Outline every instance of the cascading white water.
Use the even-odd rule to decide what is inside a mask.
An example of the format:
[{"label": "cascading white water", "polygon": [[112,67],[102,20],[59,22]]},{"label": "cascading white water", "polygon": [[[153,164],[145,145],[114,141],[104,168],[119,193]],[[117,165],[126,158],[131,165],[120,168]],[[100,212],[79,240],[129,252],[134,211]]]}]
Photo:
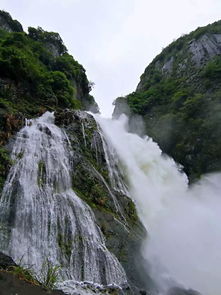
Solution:
[{"label": "cascading white water", "polygon": [[[129,183],[129,191],[137,206],[138,213],[148,232],[148,237],[143,246],[143,255],[151,263],[151,274],[158,284],[162,294],[166,293],[169,288],[175,285],[194,289],[205,295],[221,295],[221,273],[220,269],[221,261],[221,175],[217,174],[206,177],[192,188],[188,188],[187,178],[173,160],[163,155],[157,144],[147,137],[143,138],[127,132],[127,119],[123,116],[117,120],[104,119],[94,116],[102,130],[106,142],[110,148],[114,148],[121,162],[126,169],[125,173]],[[109,163],[110,176],[114,174],[112,172],[113,167]]]},{"label": "cascading white water", "polygon": [[52,264],[61,266],[60,280],[68,282],[62,285],[65,291],[70,290],[72,281],[89,281],[93,283],[106,285],[113,284],[121,286],[127,284],[126,274],[115,256],[108,251],[105,245],[104,238],[99,228],[96,224],[94,215],[90,207],[79,198],[72,189],[71,176],[71,149],[67,136],[61,129],[54,125],[54,117],[52,113],[47,112],[36,120],[28,120],[25,127],[17,134],[12,153],[13,166],[10,171],[4,187],[0,202],[0,249],[23,264],[32,266],[36,272],[40,272],[42,266],[48,258]]}]

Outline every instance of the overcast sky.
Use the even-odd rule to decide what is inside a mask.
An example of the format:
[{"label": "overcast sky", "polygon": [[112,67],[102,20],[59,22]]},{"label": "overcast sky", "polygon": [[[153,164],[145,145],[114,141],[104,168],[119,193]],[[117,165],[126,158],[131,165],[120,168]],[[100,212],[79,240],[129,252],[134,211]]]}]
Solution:
[{"label": "overcast sky", "polygon": [[206,25],[221,18],[221,0],[98,0],[0,0],[1,5],[0,9],[8,11],[13,17],[21,22],[25,30],[30,26],[40,26],[45,30],[59,32],[70,53],[85,67],[89,80],[95,83],[93,94],[103,114],[107,116],[111,114],[113,101],[116,97],[124,95],[134,91],[145,68],[158,53],[171,42],[183,34],[188,33],[198,27]]}]

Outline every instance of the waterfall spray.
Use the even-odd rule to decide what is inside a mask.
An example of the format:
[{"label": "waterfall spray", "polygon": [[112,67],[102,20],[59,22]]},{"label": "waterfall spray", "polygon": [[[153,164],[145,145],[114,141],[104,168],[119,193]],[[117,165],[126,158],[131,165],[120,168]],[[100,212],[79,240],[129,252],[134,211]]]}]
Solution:
[{"label": "waterfall spray", "polygon": [[[137,135],[127,132],[127,118],[123,115],[117,120],[103,119],[95,115],[95,117],[110,148],[114,148],[116,153],[126,170],[125,174],[129,183],[129,192],[136,204],[139,215],[149,234],[143,246],[143,255],[151,264],[151,275],[158,285],[161,294],[166,294],[170,288],[175,285],[196,290],[205,295],[221,295],[221,274],[220,270],[221,260],[221,198],[220,194],[221,188],[221,174],[207,176],[191,188],[188,187],[188,181],[186,176],[175,162],[167,156],[163,155],[157,144],[148,137],[142,138]],[[110,172],[113,167],[109,167]]]}]

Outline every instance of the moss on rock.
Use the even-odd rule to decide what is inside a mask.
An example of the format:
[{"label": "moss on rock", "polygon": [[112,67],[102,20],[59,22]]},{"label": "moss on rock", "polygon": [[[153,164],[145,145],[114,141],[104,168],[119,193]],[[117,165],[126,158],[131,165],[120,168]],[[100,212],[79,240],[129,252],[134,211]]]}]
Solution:
[{"label": "moss on rock", "polygon": [[[115,254],[125,269],[130,282],[134,286],[145,287],[151,283],[151,279],[148,276],[143,264],[143,259],[139,254],[142,243],[147,234],[138,217],[134,203],[129,197],[118,191],[114,190],[111,186],[111,182],[109,178],[108,168],[106,163],[102,140],[98,131],[97,125],[93,117],[86,113],[78,111],[64,110],[64,112],[55,112],[55,121],[58,126],[64,129],[69,139],[73,153],[72,162],[73,160],[72,183],[73,189],[79,197],[85,201],[90,206],[94,213],[98,224],[105,237],[108,249]],[[113,196],[117,201],[119,207],[116,206]],[[84,129],[81,128],[83,123]]]}]

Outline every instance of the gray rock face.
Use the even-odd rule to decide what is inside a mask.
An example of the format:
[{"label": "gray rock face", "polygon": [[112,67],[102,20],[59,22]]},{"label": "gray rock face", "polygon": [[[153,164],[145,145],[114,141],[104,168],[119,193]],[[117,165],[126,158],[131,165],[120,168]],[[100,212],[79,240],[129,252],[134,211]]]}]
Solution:
[{"label": "gray rock face", "polygon": [[12,28],[10,26],[1,15],[0,17],[0,27],[1,29],[6,31],[9,32],[13,32]]},{"label": "gray rock face", "polygon": [[50,44],[49,42],[45,44],[45,46],[52,54],[55,58],[59,57],[60,56],[60,52],[59,48],[55,45],[51,43]]},{"label": "gray rock face", "polygon": [[205,34],[202,36],[197,40],[193,40],[189,45],[189,50],[192,54],[192,60],[194,63],[198,68],[202,67],[205,63],[207,61],[217,55],[221,55],[221,34]]},{"label": "gray rock face", "polygon": [[[154,72],[157,72],[164,77],[169,77],[173,76],[182,78],[182,77],[192,73],[196,72],[196,69],[201,69],[209,61],[216,56],[221,55],[221,34],[217,33],[215,34],[207,33],[202,35],[199,39],[193,39],[189,41],[184,43],[180,48],[175,46],[171,49],[165,48],[160,58],[156,57],[156,59],[146,68],[136,89],[137,92],[141,92],[145,90],[148,83],[153,77]],[[117,107],[120,111],[119,105],[121,105],[117,99]],[[116,111],[114,109],[114,114]]]},{"label": "gray rock face", "polygon": [[13,260],[10,256],[3,254],[5,253],[0,252],[0,268],[2,269],[6,269],[13,266],[16,266],[15,262]]},{"label": "gray rock face", "polygon": [[2,11],[0,9],[0,29],[4,30],[8,32],[23,32],[23,29],[21,24],[17,21],[12,19],[10,15],[10,14],[6,13],[8,12]]},{"label": "gray rock face", "polygon": [[221,34],[213,34],[213,36],[218,44],[221,46]]},{"label": "gray rock face", "polygon": [[166,62],[163,66],[162,69],[163,74],[164,73],[171,73],[172,71],[174,61],[174,57],[173,56],[167,61]]},{"label": "gray rock face", "polygon": [[131,112],[127,103],[126,99],[124,97],[120,97],[116,99],[114,103],[115,105],[114,111],[112,115],[113,118],[115,119],[120,118],[118,117],[122,114],[126,114],[124,115],[129,116]]}]

